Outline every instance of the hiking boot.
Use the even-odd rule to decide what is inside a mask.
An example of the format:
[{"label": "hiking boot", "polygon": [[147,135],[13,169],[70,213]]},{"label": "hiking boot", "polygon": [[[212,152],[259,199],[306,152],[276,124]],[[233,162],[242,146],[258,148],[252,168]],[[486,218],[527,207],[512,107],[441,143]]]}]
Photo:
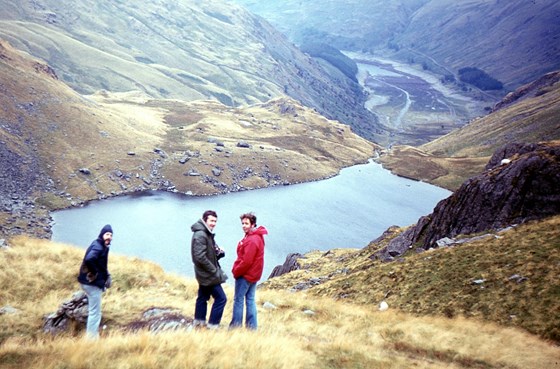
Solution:
[{"label": "hiking boot", "polygon": [[197,330],[203,329],[207,328],[207,325],[206,321],[202,320],[195,319],[194,321],[193,319],[193,328]]}]

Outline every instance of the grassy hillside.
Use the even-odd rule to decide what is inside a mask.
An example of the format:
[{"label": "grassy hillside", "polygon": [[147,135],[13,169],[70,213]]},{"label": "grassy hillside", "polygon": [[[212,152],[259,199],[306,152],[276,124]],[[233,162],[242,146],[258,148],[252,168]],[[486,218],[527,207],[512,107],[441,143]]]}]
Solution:
[{"label": "grassy hillside", "polygon": [[[350,301],[367,306],[376,306],[383,300],[392,308],[413,314],[454,317],[462,316],[482,321],[493,321],[505,326],[521,327],[530,332],[560,342],[560,286],[557,276],[560,270],[560,215],[545,220],[523,224],[500,232],[493,232],[487,237],[457,246],[418,253],[411,251],[399,260],[387,264],[368,258],[403,229],[394,229],[383,239],[360,250],[341,249],[336,251],[311,253],[300,259],[301,269],[265,282],[266,288],[287,290],[306,281],[310,287],[306,292],[314,296],[328,296],[340,301]],[[321,283],[309,283],[312,279]]]},{"label": "grassy hillside", "polygon": [[286,95],[306,106],[313,107],[329,118],[338,120],[354,127],[369,138],[373,137],[377,122],[375,116],[363,107],[364,96],[358,91],[356,83],[346,78],[333,77],[316,62],[298,49],[264,20],[256,17],[241,7],[220,0],[171,2],[162,0],[138,1],[96,1],[72,0],[63,4],[55,0],[43,0],[39,3],[28,0],[0,7],[0,37],[20,49],[48,63],[65,83],[81,94],[92,94],[100,90],[119,92],[138,90],[155,99],[214,100],[229,106],[253,104]]},{"label": "grassy hillside", "polygon": [[[32,211],[41,211],[75,205],[94,199],[148,189],[161,189],[198,195],[219,193],[321,179],[335,175],[341,168],[366,161],[373,155],[375,145],[353,133],[348,126],[326,118],[286,96],[241,108],[233,108],[215,101],[203,100],[191,102],[166,99],[153,99],[139,91],[116,93],[101,91],[92,95],[79,95],[58,79],[56,72],[49,66],[14,48],[8,42],[0,42],[0,79],[5,89],[0,99],[3,108],[0,112],[0,154],[4,159],[0,163],[0,203],[9,202],[2,209],[13,207],[13,199],[28,199],[35,207],[20,207]],[[28,226],[26,216],[0,211],[0,223],[12,218],[14,229],[21,230]],[[48,227],[47,221],[39,221],[38,227]]]},{"label": "grassy hillside", "polygon": [[[408,315],[392,307],[387,311],[377,311],[377,304],[356,304],[349,298],[344,301],[318,296],[312,291],[295,293],[283,290],[257,290],[259,329],[256,333],[247,331],[182,331],[156,334],[123,332],[122,327],[139,317],[142,311],[155,306],[172,308],[187,316],[192,317],[197,287],[195,281],[164,273],[157,265],[136,259],[118,256],[118,249],[113,250],[109,263],[115,285],[104,294],[103,307],[105,329],[101,339],[93,344],[82,339],[84,331],[74,331],[58,337],[49,337],[41,333],[42,317],[52,312],[79,287],[74,277],[84,252],[74,247],[23,237],[11,240],[9,249],[0,249],[0,263],[7,267],[0,269],[0,282],[3,286],[0,295],[1,307],[11,306],[16,312],[0,315],[0,368],[125,368],[406,368],[555,368],[560,357],[558,347],[521,330],[475,319],[459,317],[446,318]],[[226,307],[223,323],[227,324],[231,315],[233,288],[228,285],[225,290],[230,301]],[[276,309],[264,309],[263,302],[273,303]]]},{"label": "grassy hillside", "polygon": [[560,139],[560,126],[557,121],[560,114],[560,83],[557,76],[560,72],[556,72],[547,77],[542,77],[547,83],[534,83],[530,89],[522,87],[518,90],[523,91],[522,97],[487,115],[473,121],[459,129],[417,148],[408,146],[396,146],[380,159],[384,166],[397,174],[425,181],[452,190],[457,189],[466,179],[481,172],[494,152],[507,143],[513,142],[526,143],[556,140]]}]

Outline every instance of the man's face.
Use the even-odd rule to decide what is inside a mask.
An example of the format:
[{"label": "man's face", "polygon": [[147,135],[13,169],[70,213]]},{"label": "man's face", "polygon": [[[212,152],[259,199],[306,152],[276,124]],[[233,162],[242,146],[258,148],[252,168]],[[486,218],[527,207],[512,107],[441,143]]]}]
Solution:
[{"label": "man's face", "polygon": [[217,217],[215,217],[211,215],[210,214],[207,218],[207,219],[205,222],[207,226],[212,232],[215,227],[217,222]]},{"label": "man's face", "polygon": [[104,233],[102,237],[103,237],[104,242],[105,246],[109,246],[112,240],[112,234],[111,232],[108,232]]},{"label": "man's face", "polygon": [[247,233],[251,230],[252,226],[252,225],[249,219],[245,218],[244,217],[241,221],[242,228],[245,233]]}]

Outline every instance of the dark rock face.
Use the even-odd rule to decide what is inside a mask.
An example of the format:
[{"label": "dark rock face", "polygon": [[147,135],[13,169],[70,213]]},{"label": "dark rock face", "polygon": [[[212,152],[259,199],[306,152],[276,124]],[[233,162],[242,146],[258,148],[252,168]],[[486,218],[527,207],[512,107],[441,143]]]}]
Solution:
[{"label": "dark rock face", "polygon": [[303,257],[303,255],[296,253],[290,253],[286,258],[285,262],[281,265],[276,266],[270,274],[269,278],[277,277],[290,272],[296,270],[300,268],[297,262],[298,259]]},{"label": "dark rock face", "polygon": [[510,225],[560,214],[560,145],[556,142],[547,144],[510,144],[497,151],[490,161],[485,172],[467,181],[452,195],[438,204],[431,215],[419,219],[418,223],[390,242],[388,246],[373,256],[384,260],[389,260],[404,253],[408,249],[419,242],[421,249],[437,247],[436,242],[441,238],[474,233],[502,228]]},{"label": "dark rock face", "polygon": [[50,314],[44,318],[43,327],[43,332],[55,335],[68,331],[72,325],[73,321],[84,327],[87,321],[88,313],[88,300],[86,295],[83,291],[79,291],[73,294],[72,298],[62,303],[58,310],[54,313]]}]

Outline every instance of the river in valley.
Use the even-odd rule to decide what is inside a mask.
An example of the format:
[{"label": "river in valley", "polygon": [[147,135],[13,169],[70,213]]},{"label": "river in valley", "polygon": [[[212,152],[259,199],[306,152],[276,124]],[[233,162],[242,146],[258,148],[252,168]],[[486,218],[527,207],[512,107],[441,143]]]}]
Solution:
[{"label": "river in valley", "polygon": [[113,226],[114,236],[110,253],[136,257],[157,263],[167,272],[189,277],[194,276],[190,253],[191,225],[199,219],[205,210],[212,209],[218,213],[218,222],[215,229],[217,242],[226,252],[226,256],[221,262],[223,269],[231,276],[231,268],[236,256],[236,244],[242,237],[239,215],[251,211],[256,213],[258,224],[268,228],[269,234],[266,238],[265,265],[263,280],[267,278],[275,266],[283,263],[288,253],[339,248],[362,248],[379,236],[391,225],[405,226],[415,223],[420,216],[430,214],[437,203],[452,194],[445,189],[395,176],[378,164],[372,162],[343,169],[339,175],[320,181],[212,196],[198,197],[181,194],[154,191],[91,202],[86,206],[53,212],[52,240],[77,246],[85,249],[98,234],[103,225],[109,223]]}]

